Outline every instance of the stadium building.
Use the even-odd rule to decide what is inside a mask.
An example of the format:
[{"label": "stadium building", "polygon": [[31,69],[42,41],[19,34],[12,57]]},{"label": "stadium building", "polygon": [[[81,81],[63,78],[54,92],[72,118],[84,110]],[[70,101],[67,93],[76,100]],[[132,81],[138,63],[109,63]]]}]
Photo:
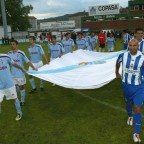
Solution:
[{"label": "stadium building", "polygon": [[[81,18],[82,26],[82,27],[89,28],[92,30],[93,30],[97,31],[101,29],[104,30],[108,29],[115,30],[120,30],[127,29],[131,31],[133,31],[135,28],[140,27],[144,28],[144,0],[132,0],[128,1],[128,7],[123,9],[124,8],[118,8],[118,5],[120,4],[115,4],[104,6],[95,6],[89,8],[89,16]],[[107,11],[104,13],[105,10],[108,10],[108,8],[116,12],[112,13],[109,14],[108,11]],[[101,13],[98,13],[97,8],[98,7],[98,9]],[[100,14],[102,13],[103,11],[103,14]],[[116,10],[118,11],[115,11]]]}]

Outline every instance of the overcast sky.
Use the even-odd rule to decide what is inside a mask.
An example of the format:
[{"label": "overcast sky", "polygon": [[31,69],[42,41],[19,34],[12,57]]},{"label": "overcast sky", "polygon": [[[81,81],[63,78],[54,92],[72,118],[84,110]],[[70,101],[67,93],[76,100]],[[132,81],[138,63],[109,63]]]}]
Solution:
[{"label": "overcast sky", "polygon": [[26,5],[30,5],[30,3],[33,7],[33,11],[32,9],[30,16],[34,16],[38,19],[40,19],[52,17],[61,16],[65,14],[71,14],[76,12],[85,11],[83,10],[88,11],[88,7],[91,6],[101,5],[110,4],[114,4],[119,3],[120,5],[120,6],[124,7],[128,6],[128,0],[23,0],[23,4]]}]

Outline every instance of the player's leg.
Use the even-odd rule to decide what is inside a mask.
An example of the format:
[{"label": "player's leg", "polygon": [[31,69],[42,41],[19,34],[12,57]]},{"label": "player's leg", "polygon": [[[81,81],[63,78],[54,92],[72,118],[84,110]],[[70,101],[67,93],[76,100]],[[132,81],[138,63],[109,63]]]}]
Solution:
[{"label": "player's leg", "polygon": [[134,96],[134,113],[135,111],[134,116],[134,132],[133,136],[134,142],[141,142],[141,141],[139,137],[141,127],[142,123],[142,114],[141,109],[143,102],[143,98],[144,94],[142,89],[138,89]]},{"label": "player's leg", "polygon": [[13,100],[14,102],[17,114],[16,118],[14,119],[17,121],[21,119],[22,117],[22,112],[19,99],[17,98],[16,87],[14,86],[10,88],[5,90],[5,95],[7,100]]},{"label": "player's leg", "polygon": [[132,112],[133,108],[133,97],[131,93],[132,86],[131,88],[131,86],[124,83],[122,85],[125,101],[126,105],[126,109],[128,117],[127,123],[128,125],[132,125],[133,123],[133,116]]},{"label": "player's leg", "polygon": [[19,85],[21,97],[21,101],[20,104],[21,106],[25,105],[26,92],[24,86],[25,85]]}]

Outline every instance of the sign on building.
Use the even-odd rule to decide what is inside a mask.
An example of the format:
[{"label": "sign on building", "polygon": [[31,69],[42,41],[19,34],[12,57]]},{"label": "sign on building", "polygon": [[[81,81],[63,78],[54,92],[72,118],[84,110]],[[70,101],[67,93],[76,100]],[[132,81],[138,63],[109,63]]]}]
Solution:
[{"label": "sign on building", "polygon": [[117,14],[119,14],[119,4],[109,4],[111,5],[106,5],[92,6],[89,7],[89,16],[102,15]]},{"label": "sign on building", "polygon": [[40,23],[40,28],[41,30],[50,29],[58,29],[63,28],[61,29],[68,28],[75,28],[75,21],[58,21],[54,22],[44,22]]}]

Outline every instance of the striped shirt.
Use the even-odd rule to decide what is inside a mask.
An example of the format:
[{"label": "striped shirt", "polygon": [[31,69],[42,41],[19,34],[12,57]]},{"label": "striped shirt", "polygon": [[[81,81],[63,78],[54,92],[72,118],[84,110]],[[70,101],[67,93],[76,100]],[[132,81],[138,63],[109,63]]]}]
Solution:
[{"label": "striped shirt", "polygon": [[140,51],[138,51],[136,55],[131,55],[129,51],[126,52],[121,54],[120,54],[117,60],[117,64],[118,63],[122,62],[122,81],[127,84],[136,85],[140,85],[142,82],[142,75],[144,71],[144,57]]}]

